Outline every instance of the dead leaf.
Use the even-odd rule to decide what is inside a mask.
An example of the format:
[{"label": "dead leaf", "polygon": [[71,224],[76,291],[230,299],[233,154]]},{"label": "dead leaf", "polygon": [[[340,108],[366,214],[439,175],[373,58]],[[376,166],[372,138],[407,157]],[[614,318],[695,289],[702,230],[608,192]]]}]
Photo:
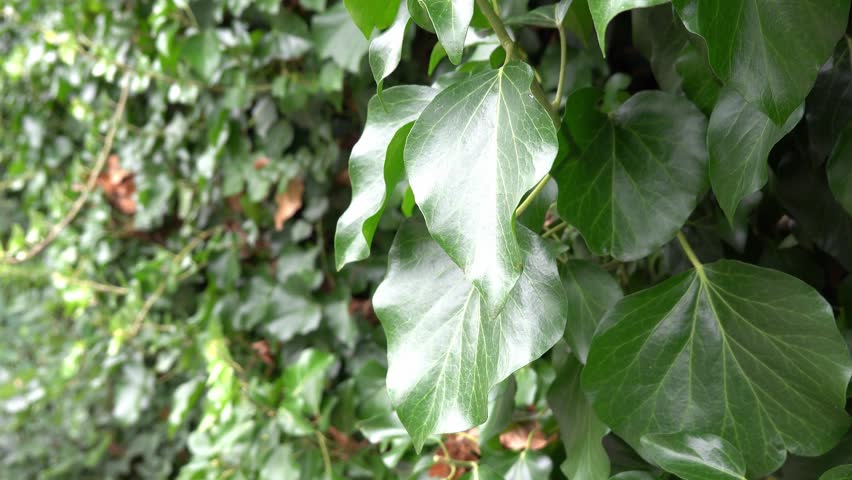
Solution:
[{"label": "dead leaf", "polygon": [[102,190],[110,203],[121,212],[127,215],[133,215],[136,211],[136,202],[134,197],[136,189],[132,172],[121,167],[119,157],[114,154],[108,157],[106,168],[98,175],[96,183]]},{"label": "dead leaf", "polygon": [[264,168],[269,165],[270,161],[271,160],[267,157],[263,156],[262,157],[258,157],[254,162],[254,167],[256,170],[260,170]]},{"label": "dead leaf", "polygon": [[279,231],[283,229],[285,222],[294,216],[297,211],[303,206],[304,184],[301,178],[297,177],[289,181],[286,191],[276,197],[277,207],[274,219],[275,229]]},{"label": "dead leaf", "polygon": [[552,439],[547,438],[541,429],[538,420],[517,425],[499,436],[500,443],[507,449],[514,451],[521,451],[526,449],[533,450],[540,450],[546,447]]},{"label": "dead leaf", "polygon": [[[479,432],[477,426],[467,431],[446,435],[444,441],[446,452],[443,449],[439,448],[435,455],[435,464],[431,466],[428,472],[430,477],[447,478],[452,474],[452,467],[440,460],[446,458],[448,453],[450,458],[459,461],[464,461],[473,462],[478,461],[481,453],[479,447]],[[452,478],[457,479],[464,475],[468,469],[461,467],[457,467],[455,473]]]},{"label": "dead leaf", "polygon": [[265,340],[260,340],[251,344],[252,349],[265,364],[269,366],[274,366],[275,362],[271,353],[271,350],[267,341]]}]

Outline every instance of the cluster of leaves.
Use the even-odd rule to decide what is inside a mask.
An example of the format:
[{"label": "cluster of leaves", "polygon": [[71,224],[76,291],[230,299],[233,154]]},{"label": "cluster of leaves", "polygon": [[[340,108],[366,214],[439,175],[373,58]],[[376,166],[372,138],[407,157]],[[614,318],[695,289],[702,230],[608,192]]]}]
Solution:
[{"label": "cluster of leaves", "polygon": [[0,333],[0,478],[405,478],[756,479],[779,469],[782,478],[848,479],[852,455],[847,409],[852,297],[852,204],[848,177],[852,167],[852,56],[846,36],[849,1],[734,1],[723,14],[711,0],[343,0],[92,0],[73,2],[12,0],[0,12]]}]

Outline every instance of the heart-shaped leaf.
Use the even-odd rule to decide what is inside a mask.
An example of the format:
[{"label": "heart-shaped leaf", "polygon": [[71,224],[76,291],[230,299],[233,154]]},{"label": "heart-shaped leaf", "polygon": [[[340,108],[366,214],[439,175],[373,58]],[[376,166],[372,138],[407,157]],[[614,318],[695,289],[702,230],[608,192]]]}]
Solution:
[{"label": "heart-shaped leaf", "polygon": [[486,421],[489,390],[513,372],[546,352],[561,338],[565,324],[565,299],[554,260],[539,237],[522,226],[517,227],[521,247],[525,254],[523,273],[498,317],[489,316],[479,293],[419,222],[409,220],[401,228],[390,251],[388,273],[374,295],[374,305],[388,339],[388,390],[392,402],[418,450],[430,434],[461,431]]},{"label": "heart-shaped leaf", "polygon": [[670,0],[588,0],[589,6],[596,30],[601,52],[606,52],[605,44],[606,34],[606,30],[609,23],[615,16],[622,12],[637,8],[651,7],[665,3],[669,3]]},{"label": "heart-shaped leaf", "polygon": [[617,282],[604,270],[599,266],[591,262],[578,260],[571,260],[560,266],[559,270],[563,285],[567,293],[568,307],[566,312],[567,322],[565,337],[573,352],[584,364],[588,355],[588,351],[596,330],[606,311],[622,298],[623,294]]},{"label": "heart-shaped leaf", "polygon": [[532,69],[527,64],[515,63],[503,68],[484,72],[452,85],[438,95],[424,111],[410,133],[405,149],[405,168],[415,197],[432,235],[481,292],[492,316],[498,312],[520,275],[524,259],[513,228],[514,212],[521,199],[549,170],[558,150],[556,132],[547,110],[532,97],[530,86],[533,79]]},{"label": "heart-shaped leaf", "polygon": [[433,27],[451,62],[460,64],[464,48],[465,39],[474,11],[474,0],[417,0],[420,5],[426,13]]},{"label": "heart-shaped leaf", "polygon": [[703,37],[706,42],[711,66],[723,82],[735,88],[747,101],[756,105],[778,125],[782,125],[804,100],[813,85],[821,66],[829,59],[836,43],[842,36],[846,28],[850,3],[844,0],[730,0],[722,7],[718,0],[672,0],[675,8],[689,30]]},{"label": "heart-shaped leaf", "polygon": [[688,431],[716,434],[731,443],[746,459],[750,476],[761,476],[781,466],[787,450],[799,455],[818,455],[828,450],[845,434],[850,422],[844,408],[852,366],[846,344],[838,332],[830,306],[812,287],[786,274],[733,261],[724,260],[682,274],[650,289],[626,297],[608,312],[591,347],[588,362],[583,375],[583,385],[601,419],[642,454],[649,456],[639,439],[646,434]]},{"label": "heart-shaped leaf", "polygon": [[642,436],[641,442],[649,458],[665,470],[685,480],[745,480],[745,461],[739,451],[727,441],[715,435],[707,434],[699,435],[684,433],[656,434]]},{"label": "heart-shaped leaf", "polygon": [[767,158],[773,146],[795,127],[802,118],[804,107],[797,109],[782,126],[778,126],[767,116],[753,105],[746,102],[737,92],[730,88],[725,88],[722,93],[714,109],[709,122],[707,139],[710,156],[709,170],[712,188],[727,218],[732,222],[742,199],[763,187],[768,179],[768,169]]},{"label": "heart-shaped leaf", "polygon": [[684,97],[660,92],[642,92],[635,95],[608,116],[596,109],[602,93],[594,89],[582,89],[569,96],[566,108],[565,126],[580,153],[569,159],[555,169],[554,177],[559,185],[558,207],[560,215],[580,231],[593,252],[626,260],[641,258],[670,240],[690,215],[707,186],[706,120],[701,112]]},{"label": "heart-shaped leaf", "polygon": [[336,265],[339,270],[348,263],[366,258],[370,255],[370,244],[390,193],[403,176],[403,147],[409,129],[404,127],[416,119],[439,91],[426,87],[406,85],[390,88],[383,94],[383,102],[375,95],[369,102],[366,126],[358,143],[353,147],[349,163],[349,174],[353,192],[351,204],[338,221],[335,236],[335,249]]}]

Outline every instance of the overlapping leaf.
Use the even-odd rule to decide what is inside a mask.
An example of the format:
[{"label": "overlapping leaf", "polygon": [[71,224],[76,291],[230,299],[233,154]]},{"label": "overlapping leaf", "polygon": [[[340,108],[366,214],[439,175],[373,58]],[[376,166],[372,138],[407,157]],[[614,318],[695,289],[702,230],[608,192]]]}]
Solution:
[{"label": "overlapping leaf", "polygon": [[389,26],[393,22],[400,4],[400,0],[344,0],[344,4],[354,22],[362,32],[366,38],[370,38],[374,29],[383,29]]},{"label": "overlapping leaf", "polygon": [[429,434],[460,431],[482,423],[486,420],[489,390],[514,371],[545,353],[563,334],[565,323],[564,314],[565,300],[554,260],[539,237],[522,226],[517,226],[520,245],[525,254],[523,273],[498,317],[489,316],[482,297],[479,293],[419,222],[409,220],[400,228],[390,253],[388,274],[374,295],[374,305],[388,339],[388,391],[399,416],[419,450]]},{"label": "overlapping leaf", "polygon": [[560,266],[560,275],[568,298],[566,315],[568,324],[565,333],[565,337],[573,352],[581,362],[585,363],[588,355],[588,351],[596,330],[606,311],[622,298],[622,292],[617,282],[605,270],[591,262],[576,260],[572,260]]},{"label": "overlapping leaf", "polygon": [[415,120],[437,94],[437,90],[427,87],[409,85],[390,88],[383,95],[383,102],[376,96],[369,102],[367,123],[360,139],[353,148],[350,158],[349,173],[353,191],[351,204],[338,221],[335,237],[335,255],[338,269],[351,262],[368,258],[370,251],[370,244],[390,193],[403,176],[403,163],[402,152],[408,130],[405,126]]},{"label": "overlapping leaf", "polygon": [[852,214],[852,122],[841,132],[827,165],[827,172],[829,185],[836,199],[851,216]]},{"label": "overlapping leaf", "polygon": [[817,455],[830,449],[847,430],[850,421],[844,410],[847,387],[852,370],[848,350],[835,325],[831,307],[818,293],[801,281],[783,273],[725,260],[679,275],[655,287],[623,298],[607,315],[592,345],[582,382],[602,420],[640,452],[649,453],[640,442],[642,435],[680,431],[715,434],[731,443],[746,459],[749,475],[759,476],[780,467],[788,450],[798,455]]},{"label": "overlapping leaf", "polygon": [[745,461],[739,451],[727,441],[717,436],[708,434],[699,435],[684,433],[674,433],[672,434],[655,434],[643,436],[641,442],[651,460],[667,471],[685,480],[745,480],[745,474],[746,470]]},{"label": "overlapping leaf", "polygon": [[474,12],[474,0],[417,0],[425,11],[439,39],[451,61],[455,64],[460,63],[463,54],[465,38]]},{"label": "overlapping leaf", "polygon": [[605,52],[606,29],[610,21],[617,15],[622,12],[638,8],[650,7],[668,2],[671,0],[589,0],[589,6],[594,22],[601,51]]},{"label": "overlapping leaf", "polygon": [[559,185],[558,208],[561,216],[577,227],[594,253],[628,260],[645,256],[671,239],[690,215],[707,186],[706,120],[699,110],[685,98],[661,92],[642,92],[635,95],[609,116],[596,109],[602,93],[592,88],[575,92],[569,99],[566,108],[565,125],[580,152],[577,157],[566,161],[553,173]]},{"label": "overlapping leaf", "polygon": [[717,0],[672,0],[675,8],[689,30],[703,37],[707,45],[710,63],[716,73],[723,81],[736,89],[747,101],[756,105],[778,125],[783,125],[804,100],[813,85],[821,66],[828,60],[836,43],[845,31],[850,4],[849,0],[731,0],[723,5]]},{"label": "overlapping leaf", "polygon": [[403,2],[400,6],[393,24],[384,32],[373,39],[369,47],[369,62],[374,79],[377,85],[377,94],[382,95],[383,80],[389,76],[398,66],[400,61],[405,33],[411,19],[406,2]]},{"label": "overlapping leaf", "polygon": [[483,72],[451,86],[439,94],[424,111],[412,129],[405,148],[405,167],[415,198],[423,213],[431,234],[482,293],[492,316],[498,312],[520,275],[524,259],[513,228],[514,211],[521,199],[550,169],[558,148],[555,129],[548,113],[531,95],[532,69],[526,64],[514,63],[500,69]]}]

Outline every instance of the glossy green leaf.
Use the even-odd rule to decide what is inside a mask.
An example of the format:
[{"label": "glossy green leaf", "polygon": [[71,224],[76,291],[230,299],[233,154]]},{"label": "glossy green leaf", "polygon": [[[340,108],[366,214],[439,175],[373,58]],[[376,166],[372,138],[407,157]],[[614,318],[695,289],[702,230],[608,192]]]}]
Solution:
[{"label": "glossy green leaf", "polygon": [[792,114],[784,125],[778,126],[767,116],[753,105],[746,102],[737,92],[727,87],[722,93],[714,109],[709,122],[707,139],[710,156],[709,170],[712,188],[726,216],[732,223],[741,200],[763,187],[768,179],[768,156],[772,147],[796,126],[803,116],[804,107],[800,108]]},{"label": "glossy green leaf", "polygon": [[596,330],[606,311],[614,305],[623,295],[619,286],[612,276],[598,265],[591,262],[579,260],[570,260],[566,263],[561,265],[559,270],[563,285],[567,293],[568,307],[566,311],[567,323],[565,338],[574,353],[581,362],[585,363],[588,355],[588,351]]},{"label": "glossy green leaf", "polygon": [[808,127],[808,135],[812,149],[820,162],[829,156],[839,135],[852,119],[852,66],[850,56],[849,42],[844,38],[840,42],[830,66],[826,66],[819,74],[813,88],[806,101],[806,120]]},{"label": "glossy green leaf", "polygon": [[362,32],[366,38],[370,38],[374,29],[384,29],[394,23],[394,18],[398,16],[398,9],[400,5],[400,0],[344,0],[344,4],[354,22]]},{"label": "glossy green leaf", "polygon": [[349,163],[349,174],[353,192],[351,204],[338,221],[335,236],[335,258],[338,271],[348,263],[368,258],[370,251],[370,244],[391,192],[404,175],[402,154],[408,130],[405,126],[416,120],[438,91],[428,87],[406,85],[390,88],[383,95],[383,102],[375,95],[369,102],[367,120],[362,136],[353,148]]},{"label": "glossy green leaf", "polygon": [[722,90],[721,84],[712,72],[702,52],[690,43],[683,48],[675,63],[675,70],[681,78],[681,88],[690,100],[706,115],[710,116],[718,100]]},{"label": "glossy green leaf", "polygon": [[311,349],[304,349],[299,355],[294,362],[287,366],[282,375],[282,385],[288,397],[298,399],[303,406],[305,412],[315,415],[319,413],[320,403],[329,369],[336,361],[335,356],[322,351]]},{"label": "glossy green leaf", "polygon": [[[387,384],[392,403],[418,450],[430,434],[465,430],[486,420],[489,390],[516,370],[542,355],[558,341],[564,330],[564,296],[554,260],[539,237],[521,226],[517,227],[521,248],[525,253],[523,273],[500,314],[495,317],[487,316],[484,301],[479,293],[419,222],[409,220],[401,228],[390,251],[388,273],[374,295],[374,307],[387,335],[389,366]],[[531,308],[537,315],[528,315]]]},{"label": "glossy green leaf", "polygon": [[556,28],[563,22],[572,3],[572,0],[563,0],[556,4],[547,5],[536,8],[528,12],[510,17],[506,19],[506,25],[524,25],[548,28]]},{"label": "glossy green leaf", "polygon": [[312,33],[320,58],[329,59],[345,70],[355,73],[359,70],[363,56],[367,53],[369,44],[352,20],[342,4],[338,4],[322,13],[312,16]]},{"label": "glossy green leaf", "polygon": [[831,449],[851,424],[845,410],[846,390],[852,370],[848,350],[835,325],[831,307],[817,292],[801,281],[782,273],[732,261],[724,260],[681,274],[650,289],[623,298],[607,315],[593,343],[583,378],[584,390],[591,395],[597,414],[619,435],[647,457],[647,450],[639,443],[642,435],[675,431],[700,432],[718,435],[732,444],[746,459],[749,475],[759,476],[777,469],[785,460],[786,450],[799,455],[817,455]]},{"label": "glossy green leaf", "polygon": [[564,124],[580,152],[575,158],[570,158],[554,170],[554,177],[559,185],[558,207],[560,215],[580,231],[592,251],[599,255],[610,255],[623,260],[641,258],[670,240],[691,214],[707,185],[706,120],[699,110],[685,98],[661,92],[639,92],[608,116],[600,112],[596,107],[603,94],[595,89],[583,89],[572,94],[567,101]]},{"label": "glossy green leaf", "polygon": [[462,57],[466,35],[474,12],[474,0],[417,0],[425,11],[433,27],[451,62],[459,65]]},{"label": "glossy green leaf", "polygon": [[676,60],[689,41],[687,32],[679,18],[675,14],[673,8],[669,2],[649,8],[636,9],[631,12],[633,44],[649,62],[653,73],[661,89],[671,92],[677,91],[681,83],[681,79],[676,70]]},{"label": "glossy green leaf", "polygon": [[547,395],[547,399],[560,427],[560,434],[566,453],[566,459],[561,466],[562,471],[568,479],[605,480],[610,476],[610,460],[602,444],[602,438],[609,432],[609,428],[599,419],[581,388],[581,375],[583,367],[575,357],[568,357],[564,365],[559,368],[556,378]]},{"label": "glossy green leaf", "polygon": [[828,161],[827,168],[828,181],[832,192],[837,200],[845,209],[852,216],[852,122],[841,132],[833,151]]},{"label": "glossy green leaf", "polygon": [[219,67],[222,58],[221,51],[222,47],[214,30],[205,30],[186,39],[181,50],[181,55],[186,58],[189,64],[196,73],[203,79],[209,81]]},{"label": "glossy green leaf", "polygon": [[522,198],[550,169],[558,148],[556,132],[547,110],[532,97],[530,87],[533,77],[532,69],[526,64],[514,63],[500,69],[483,72],[451,86],[436,96],[414,125],[405,148],[405,167],[415,198],[423,213],[432,235],[481,292],[492,316],[498,312],[520,275],[524,259],[513,228],[515,209]]},{"label": "glossy green leaf", "polygon": [[667,471],[685,480],[745,480],[746,465],[745,461],[739,451],[729,442],[717,436],[709,434],[698,435],[685,433],[675,433],[673,434],[655,434],[643,436],[641,440],[644,450],[651,460]]},{"label": "glossy green leaf", "polygon": [[552,467],[552,461],[548,456],[536,451],[525,450],[520,452],[509,452],[491,455],[486,456],[483,465],[489,470],[490,476],[484,476],[485,480],[489,478],[507,480],[549,480]]},{"label": "glossy green leaf", "polygon": [[852,465],[843,465],[831,469],[820,476],[818,480],[852,480]]},{"label": "glossy green leaf", "polygon": [[820,68],[829,58],[835,45],[845,31],[850,4],[848,0],[814,0],[805,2],[798,0],[732,0],[721,9],[718,0],[672,0],[675,8],[689,30],[703,37],[706,42],[711,66],[724,83],[733,87],[750,103],[755,104],[778,125],[783,125],[804,100],[813,86]]},{"label": "glossy green leaf", "polygon": [[372,40],[369,47],[369,61],[372,73],[377,86],[378,95],[382,95],[383,80],[389,76],[398,66],[401,58],[404,37],[411,18],[406,3],[401,3],[396,18],[390,28]]},{"label": "glossy green leaf", "polygon": [[605,42],[606,40],[606,30],[609,23],[619,13],[638,8],[650,7],[668,2],[671,0],[588,0],[590,10],[594,23],[601,52],[606,52]]}]

